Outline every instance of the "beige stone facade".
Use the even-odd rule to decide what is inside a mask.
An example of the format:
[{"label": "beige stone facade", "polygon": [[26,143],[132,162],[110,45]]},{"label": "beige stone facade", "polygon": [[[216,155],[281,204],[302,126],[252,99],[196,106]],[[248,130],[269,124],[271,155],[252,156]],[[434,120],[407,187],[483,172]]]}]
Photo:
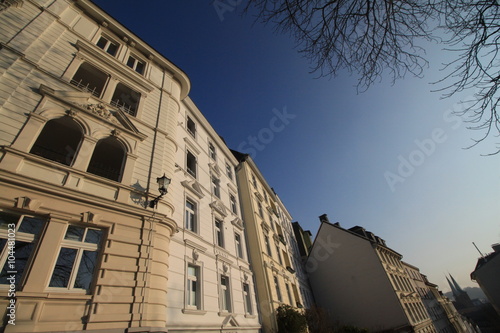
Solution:
[{"label": "beige stone facade", "polygon": [[237,152],[233,152],[240,162],[237,168],[237,175],[244,221],[247,231],[249,247],[249,253],[257,287],[258,305],[260,310],[263,332],[277,332],[275,310],[282,304],[287,304],[299,310],[309,306],[312,299],[306,275],[301,264],[301,260],[291,223],[292,218],[282,202],[269,185],[250,156]]},{"label": "beige stone facade", "polygon": [[[167,59],[89,1],[54,0],[12,1],[3,1],[0,10],[0,264],[0,301],[5,332],[40,332],[79,331],[134,332],[199,331],[202,326],[208,330],[257,332],[260,327],[253,275],[250,269],[234,171],[237,161],[188,97],[190,86],[189,78]],[[186,204],[190,199],[199,229],[189,231]],[[168,192],[160,197],[156,180],[163,175],[172,180]],[[195,155],[197,177],[189,173],[194,165],[186,159],[187,150]],[[217,243],[216,220],[224,237],[224,244]],[[192,137],[189,119],[196,122],[198,138]],[[212,185],[217,184],[220,192],[216,194]],[[213,147],[218,158],[210,157]]]}]

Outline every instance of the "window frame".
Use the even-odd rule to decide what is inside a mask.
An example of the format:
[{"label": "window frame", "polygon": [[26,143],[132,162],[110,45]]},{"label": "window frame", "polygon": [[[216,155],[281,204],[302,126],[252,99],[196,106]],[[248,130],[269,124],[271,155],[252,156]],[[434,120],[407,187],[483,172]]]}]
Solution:
[{"label": "window frame", "polygon": [[235,244],[236,254],[238,258],[243,259],[244,259],[244,254],[242,241],[242,237],[240,233],[236,232],[234,233],[235,237]]},{"label": "window frame", "polygon": [[[187,263],[186,268],[186,286],[185,291],[186,295],[185,300],[185,309],[194,310],[203,310],[202,302],[203,286],[203,281],[201,273],[201,266],[196,264]],[[196,290],[194,295],[195,299],[195,304],[190,304],[192,297],[191,283],[193,280],[196,284]],[[189,271],[190,267],[195,268],[195,275],[190,275]],[[194,279],[189,277],[194,276]]]},{"label": "window frame", "polygon": [[[190,198],[186,196],[184,211],[185,211],[184,218],[185,218],[184,225],[185,229],[195,233],[198,233],[199,229],[198,220],[198,203]],[[188,207],[188,203],[192,205],[193,207],[194,208]],[[189,216],[188,218],[188,214],[190,214]]]},{"label": "window frame", "polygon": [[228,178],[232,181],[234,180],[233,177],[233,170],[232,166],[228,163],[226,161],[226,174]]},{"label": "window frame", "polygon": [[[197,171],[198,165],[197,160],[197,156],[188,149],[186,149],[186,171],[188,174],[196,179],[197,179]],[[189,164],[190,156],[192,156],[192,160],[194,164],[194,171],[190,166],[190,162]]]},{"label": "window frame", "polygon": [[[187,115],[186,118],[186,131],[195,139],[196,139],[197,125],[196,123],[191,116]],[[189,125],[192,124],[192,126]],[[190,128],[193,127],[193,129]]]},{"label": "window frame", "polygon": [[[5,239],[6,241],[4,248],[0,248],[0,271],[3,271],[4,266],[9,263],[8,259],[10,250],[10,246],[9,242],[13,240],[16,242],[21,241],[26,243],[33,244],[31,251],[27,259],[20,278],[15,280],[16,290],[20,290],[24,285],[27,279],[37,251],[38,246],[39,246],[43,232],[47,225],[47,220],[32,214],[23,214],[1,209],[0,214],[6,214],[19,217],[15,223],[15,228],[11,228],[9,221],[6,229],[0,228],[0,239]],[[20,232],[19,230],[25,218],[29,218],[41,220],[42,224],[37,234],[32,234],[25,232]],[[9,288],[9,284],[0,284],[0,289]],[[14,229],[14,237],[9,237],[10,231],[9,229]],[[15,266],[14,266],[16,273],[20,270]],[[10,267],[9,266],[6,271],[9,272]],[[16,251],[15,244],[14,246],[14,251]]]},{"label": "window frame", "polygon": [[224,229],[224,223],[222,219],[216,218],[215,217],[214,226],[215,235],[214,233],[215,240],[215,244],[221,248],[225,248]]},{"label": "window frame", "polygon": [[236,214],[236,215],[238,214],[237,203],[236,196],[232,193],[229,194],[230,201],[230,205],[232,213]]},{"label": "window frame", "polygon": [[[232,306],[231,283],[230,278],[229,276],[224,274],[220,274],[220,279],[219,284],[220,292],[219,299],[220,305],[219,307],[221,312],[226,313],[232,313]],[[223,281],[226,281],[226,284],[223,284]],[[226,307],[223,306],[226,305]]]},{"label": "window frame", "polygon": [[[69,292],[91,294],[91,293],[95,286],[97,274],[100,268],[100,263],[102,256],[102,246],[106,233],[105,229],[92,226],[86,226],[78,224],[68,223],[62,239],[59,243],[58,248],[57,255],[54,256],[54,260],[50,272],[50,277],[46,288],[48,291]],[[75,258],[72,265],[67,287],[62,287],[50,286],[59,257],[63,248],[70,249],[75,249],[77,250]],[[80,266],[84,251],[88,251],[97,252],[93,269],[91,281],[88,289],[78,288],[74,287],[80,268]],[[68,231],[71,226],[73,226],[86,229],[82,237],[82,241],[71,240],[66,238]],[[97,230],[101,232],[101,236],[98,244],[85,242],[86,237],[88,233],[88,230]]]},{"label": "window frame", "polygon": [[216,196],[216,197],[220,199],[221,198],[221,194],[220,179],[214,175],[211,175],[211,182],[212,194]]},{"label": "window frame", "polygon": [[211,142],[209,142],[208,147],[208,152],[209,156],[213,161],[217,161],[217,151],[215,145]]},{"label": "window frame", "polygon": [[[105,34],[101,34],[97,40],[96,40],[95,44],[98,48],[102,50],[111,56],[116,58],[118,55],[120,51],[122,44],[116,41],[117,40],[108,36],[110,35]],[[115,45],[116,49],[114,53],[110,53],[109,50],[109,46],[111,45]],[[102,39],[106,40],[104,47],[99,46],[99,43],[101,40]]]},{"label": "window frame", "polygon": [[252,300],[249,283],[243,282],[242,285],[243,301],[245,314],[249,315],[253,315],[253,307]]},{"label": "window frame", "polygon": [[[140,75],[144,76],[146,72],[148,62],[146,61],[141,57],[140,57],[133,53],[129,53],[128,55],[125,63],[127,67],[131,68],[132,70]],[[139,63],[143,65],[142,72],[141,72],[137,70],[137,66]],[[132,58],[134,63],[132,66],[130,66],[129,63]]]}]

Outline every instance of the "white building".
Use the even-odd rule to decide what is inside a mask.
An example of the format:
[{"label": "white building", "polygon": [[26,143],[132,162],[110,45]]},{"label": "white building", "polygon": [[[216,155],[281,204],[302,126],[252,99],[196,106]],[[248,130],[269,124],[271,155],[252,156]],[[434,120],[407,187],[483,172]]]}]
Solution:
[{"label": "white building", "polygon": [[384,331],[391,332],[433,332],[430,321],[419,296],[411,284],[410,279],[401,262],[402,255],[387,247],[384,240],[358,226],[348,229],[344,229],[337,223],[331,224],[325,214],[320,217],[321,225],[315,239],[306,264],[310,282],[317,306],[324,308],[332,319],[337,320],[341,323],[367,329],[374,332]]},{"label": "white building", "polygon": [[[237,162],[189,98],[190,82],[184,72],[89,0],[7,0],[0,2],[0,263],[0,304],[13,322],[3,322],[5,332],[54,332],[61,331],[150,332],[215,330],[256,332],[259,327],[252,274],[249,267],[239,209],[237,184],[226,172],[234,169]],[[171,179],[170,188],[159,188],[155,181],[163,175]],[[14,263],[8,258],[14,239],[16,253]]]},{"label": "white building", "polygon": [[179,232],[171,238],[169,265],[170,276],[168,284],[168,324],[169,332],[185,331],[207,332],[228,330],[232,332],[257,332],[260,328],[253,275],[250,269],[246,240],[246,233],[241,216],[241,211],[235,171],[237,160],[195,105],[188,97],[182,101],[178,118],[176,164],[172,191],[178,194],[174,200],[174,205],[178,208],[174,214],[174,220],[183,222]]}]

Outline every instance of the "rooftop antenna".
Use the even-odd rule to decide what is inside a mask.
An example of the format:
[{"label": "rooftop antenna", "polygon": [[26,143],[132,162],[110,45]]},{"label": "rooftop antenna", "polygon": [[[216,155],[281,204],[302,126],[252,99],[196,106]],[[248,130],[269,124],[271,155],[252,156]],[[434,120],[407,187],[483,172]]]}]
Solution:
[{"label": "rooftop antenna", "polygon": [[472,242],[472,243],[481,256],[482,259],[484,256],[478,248],[474,242]]}]

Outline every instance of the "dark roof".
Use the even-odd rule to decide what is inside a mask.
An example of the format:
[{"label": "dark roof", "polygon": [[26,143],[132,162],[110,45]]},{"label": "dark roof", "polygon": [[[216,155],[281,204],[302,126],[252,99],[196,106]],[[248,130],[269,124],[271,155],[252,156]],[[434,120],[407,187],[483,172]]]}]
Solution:
[{"label": "dark roof", "polygon": [[250,155],[242,153],[232,149],[230,149],[230,150],[239,162],[241,162],[245,161],[248,157]]}]

